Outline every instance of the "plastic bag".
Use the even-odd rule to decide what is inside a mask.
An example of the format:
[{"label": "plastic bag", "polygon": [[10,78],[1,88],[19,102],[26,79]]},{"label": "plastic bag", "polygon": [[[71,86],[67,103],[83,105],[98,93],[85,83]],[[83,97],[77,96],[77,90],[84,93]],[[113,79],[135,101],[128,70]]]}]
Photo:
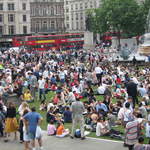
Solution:
[{"label": "plastic bag", "polygon": [[37,126],[36,131],[36,138],[38,139],[42,137],[42,131],[40,126]]}]

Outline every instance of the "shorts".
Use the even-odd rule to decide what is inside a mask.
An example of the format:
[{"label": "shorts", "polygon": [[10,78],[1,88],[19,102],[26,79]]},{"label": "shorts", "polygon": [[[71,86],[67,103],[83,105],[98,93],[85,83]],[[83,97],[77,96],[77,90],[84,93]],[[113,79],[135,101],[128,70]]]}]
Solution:
[{"label": "shorts", "polygon": [[36,132],[29,132],[28,135],[31,140],[34,140],[36,137]]},{"label": "shorts", "polygon": [[25,142],[29,142],[31,139],[29,135],[29,133],[28,135],[25,131],[23,134],[23,139]]}]

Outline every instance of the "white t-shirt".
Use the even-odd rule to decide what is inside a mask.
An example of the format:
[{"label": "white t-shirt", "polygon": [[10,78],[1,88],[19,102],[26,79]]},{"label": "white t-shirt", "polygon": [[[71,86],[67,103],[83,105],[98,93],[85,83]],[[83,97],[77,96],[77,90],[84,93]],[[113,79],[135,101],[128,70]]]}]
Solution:
[{"label": "white t-shirt", "polygon": [[124,120],[125,121],[130,121],[130,118],[134,117],[133,116],[132,111],[129,109],[124,109],[124,114],[123,112]]},{"label": "white t-shirt", "polygon": [[101,130],[105,128],[105,127],[102,123],[98,122],[96,128],[96,136],[101,136]]},{"label": "white t-shirt", "polygon": [[61,71],[59,74],[59,78],[61,79],[65,79],[65,72]]},{"label": "white t-shirt", "polygon": [[44,78],[48,78],[49,74],[48,70],[45,70],[43,73]]},{"label": "white t-shirt", "polygon": [[98,88],[97,90],[98,94],[104,94],[104,93],[106,89],[107,88],[103,85],[99,87]]},{"label": "white t-shirt", "polygon": [[95,70],[96,74],[101,74],[102,73],[102,69],[100,67],[96,67]]},{"label": "white t-shirt", "polygon": [[101,123],[97,123],[96,130],[96,136],[101,136],[101,131],[100,133],[101,127]]},{"label": "white t-shirt", "polygon": [[120,109],[118,113],[118,117],[119,121],[121,119],[123,119],[124,108],[123,107],[121,108]]},{"label": "white t-shirt", "polygon": [[146,137],[150,138],[150,127],[149,123],[146,123]]},{"label": "white t-shirt", "polygon": [[42,80],[38,80],[39,88],[40,89],[44,89],[45,87],[45,80],[43,78]]}]

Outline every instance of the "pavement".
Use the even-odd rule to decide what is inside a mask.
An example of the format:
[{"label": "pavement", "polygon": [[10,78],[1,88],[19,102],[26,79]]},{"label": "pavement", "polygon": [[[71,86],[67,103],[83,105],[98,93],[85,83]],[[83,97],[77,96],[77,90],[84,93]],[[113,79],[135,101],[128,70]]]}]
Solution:
[{"label": "pavement", "polygon": [[[105,140],[101,139],[93,138],[86,138],[85,140],[77,139],[71,139],[68,137],[62,138],[58,138],[53,136],[47,136],[46,133],[44,133],[43,138],[43,144],[44,150],[127,150],[127,149],[123,147],[123,143],[118,141]],[[0,138],[0,150],[24,150],[23,144],[21,144],[17,141],[14,141],[12,140],[7,143],[4,143],[2,138],[1,140]],[[38,148],[36,149],[38,150]]]}]

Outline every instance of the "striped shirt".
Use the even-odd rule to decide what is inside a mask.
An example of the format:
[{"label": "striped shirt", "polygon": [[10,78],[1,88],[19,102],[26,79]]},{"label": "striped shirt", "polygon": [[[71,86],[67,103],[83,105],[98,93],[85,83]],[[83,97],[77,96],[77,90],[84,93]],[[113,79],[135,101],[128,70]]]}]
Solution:
[{"label": "striped shirt", "polygon": [[126,136],[125,140],[126,144],[131,145],[135,145],[133,144],[137,143],[138,133],[138,126],[139,124],[137,120],[133,120],[135,121],[128,122],[126,125]]}]

